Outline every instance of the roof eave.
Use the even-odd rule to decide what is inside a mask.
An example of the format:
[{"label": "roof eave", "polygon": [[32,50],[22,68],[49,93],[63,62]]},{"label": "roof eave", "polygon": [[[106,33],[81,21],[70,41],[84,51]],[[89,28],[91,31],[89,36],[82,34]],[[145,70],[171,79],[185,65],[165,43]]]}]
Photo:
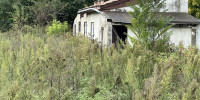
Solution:
[{"label": "roof eave", "polygon": [[200,22],[183,22],[171,21],[169,24],[182,25],[196,25],[200,24]]}]

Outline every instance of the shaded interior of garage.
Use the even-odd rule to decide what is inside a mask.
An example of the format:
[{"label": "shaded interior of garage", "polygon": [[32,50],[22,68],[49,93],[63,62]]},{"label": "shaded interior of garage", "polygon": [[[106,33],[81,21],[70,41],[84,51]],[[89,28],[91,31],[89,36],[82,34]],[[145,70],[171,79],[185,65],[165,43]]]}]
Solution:
[{"label": "shaded interior of garage", "polygon": [[112,43],[116,44],[119,40],[121,40],[125,42],[125,41],[127,37],[126,33],[127,35],[127,28],[123,25],[113,25],[112,36]]}]

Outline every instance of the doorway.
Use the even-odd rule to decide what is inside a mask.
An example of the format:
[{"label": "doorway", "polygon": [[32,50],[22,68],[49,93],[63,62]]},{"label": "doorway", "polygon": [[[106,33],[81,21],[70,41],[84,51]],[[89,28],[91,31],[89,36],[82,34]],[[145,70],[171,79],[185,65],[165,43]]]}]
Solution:
[{"label": "doorway", "polygon": [[117,41],[121,40],[125,42],[127,37],[126,33],[127,35],[127,28],[125,26],[121,25],[113,25],[112,34],[112,43],[116,44],[117,42]]}]

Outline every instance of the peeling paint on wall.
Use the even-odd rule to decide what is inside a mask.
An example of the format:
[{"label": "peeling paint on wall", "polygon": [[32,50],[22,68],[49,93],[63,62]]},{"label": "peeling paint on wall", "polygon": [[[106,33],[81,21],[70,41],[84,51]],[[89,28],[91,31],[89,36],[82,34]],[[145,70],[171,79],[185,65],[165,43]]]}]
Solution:
[{"label": "peeling paint on wall", "polygon": [[[167,12],[183,12],[188,13],[188,0],[166,0],[165,3],[164,7],[160,10],[162,12],[167,10]],[[113,9],[109,10],[112,11],[123,11],[121,12],[130,11],[134,11],[129,7],[121,7],[123,8]]]},{"label": "peeling paint on wall", "polygon": [[162,11],[167,10],[167,12],[186,12],[187,14],[188,10],[188,0],[166,0],[164,7],[160,10]]}]

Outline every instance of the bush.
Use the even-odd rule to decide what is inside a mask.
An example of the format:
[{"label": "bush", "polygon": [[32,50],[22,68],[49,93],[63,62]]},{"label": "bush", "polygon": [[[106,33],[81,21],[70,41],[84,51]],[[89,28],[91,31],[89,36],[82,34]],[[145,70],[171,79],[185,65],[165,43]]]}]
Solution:
[{"label": "bush", "polygon": [[[185,49],[180,52],[179,49],[172,53],[160,53],[160,54],[144,48],[138,44],[134,44],[134,48],[124,45],[122,50],[119,45],[117,49],[114,47],[101,49],[98,44],[84,37],[75,37],[69,34],[63,34],[54,36],[50,36],[45,34],[20,34],[14,33],[18,31],[13,31],[13,33],[0,34],[0,100],[14,99],[18,100],[31,100],[29,99],[38,100],[195,100],[199,100],[200,87],[199,83],[200,77],[200,55],[198,52],[197,48],[193,48]],[[42,32],[38,30],[37,32]]]},{"label": "bush", "polygon": [[51,35],[60,34],[64,33],[68,31],[68,23],[67,22],[61,23],[60,21],[54,20],[53,19],[52,25],[48,26],[46,30],[47,34]]}]

